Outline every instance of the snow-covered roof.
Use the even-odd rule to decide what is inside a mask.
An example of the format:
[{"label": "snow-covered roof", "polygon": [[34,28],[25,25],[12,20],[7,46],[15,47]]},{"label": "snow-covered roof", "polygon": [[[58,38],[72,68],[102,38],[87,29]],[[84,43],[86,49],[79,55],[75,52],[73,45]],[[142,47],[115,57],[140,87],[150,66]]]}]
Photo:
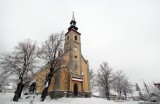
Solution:
[{"label": "snow-covered roof", "polygon": [[127,93],[127,97],[139,97],[139,91],[135,91],[131,94],[132,93]]},{"label": "snow-covered roof", "polygon": [[100,92],[93,92],[92,94],[95,96],[100,96]]},{"label": "snow-covered roof", "polygon": [[84,81],[82,79],[72,78],[72,80],[79,81]]},{"label": "snow-covered roof", "polygon": [[135,91],[134,93],[133,91],[133,96],[139,96],[139,91]]},{"label": "snow-covered roof", "polygon": [[110,92],[111,95],[118,95],[118,93],[114,90],[111,89]]},{"label": "snow-covered roof", "polygon": [[15,88],[14,87],[10,85],[11,86],[4,86],[4,90],[5,89],[11,90]]}]

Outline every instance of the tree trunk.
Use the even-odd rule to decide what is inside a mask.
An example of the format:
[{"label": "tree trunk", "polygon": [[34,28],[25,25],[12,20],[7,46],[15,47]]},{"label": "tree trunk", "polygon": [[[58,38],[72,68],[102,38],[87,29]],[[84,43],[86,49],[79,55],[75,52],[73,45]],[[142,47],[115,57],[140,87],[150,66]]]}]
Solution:
[{"label": "tree trunk", "polygon": [[119,99],[117,100],[121,99],[121,90],[119,94]]},{"label": "tree trunk", "polygon": [[126,89],[124,89],[124,92],[125,100],[127,100],[127,96]]},{"label": "tree trunk", "polygon": [[18,100],[21,96],[22,91],[24,86],[22,79],[23,78],[20,78],[20,82],[19,82],[16,90],[15,93],[13,100],[14,101],[18,101]]},{"label": "tree trunk", "polygon": [[48,94],[48,89],[50,85],[52,77],[53,77],[54,73],[57,73],[55,72],[62,68],[68,68],[66,67],[60,67],[55,70],[53,70],[55,69],[51,67],[50,70],[50,72],[46,77],[44,88],[42,92],[41,99],[41,101],[44,101],[45,98]]},{"label": "tree trunk", "polygon": [[106,89],[106,94],[107,100],[110,100],[110,95],[109,97],[110,93],[109,95],[109,88],[107,84]]},{"label": "tree trunk", "polygon": [[41,101],[45,101],[44,100],[48,94],[48,87],[47,87],[43,89],[41,97]]},{"label": "tree trunk", "polygon": [[41,101],[45,101],[44,100],[48,94],[48,89],[50,85],[52,76],[53,76],[53,70],[54,69],[50,68],[50,72],[46,77],[46,79],[43,91],[42,90]]},{"label": "tree trunk", "polygon": [[109,91],[109,89],[106,94],[107,100],[110,100]]}]

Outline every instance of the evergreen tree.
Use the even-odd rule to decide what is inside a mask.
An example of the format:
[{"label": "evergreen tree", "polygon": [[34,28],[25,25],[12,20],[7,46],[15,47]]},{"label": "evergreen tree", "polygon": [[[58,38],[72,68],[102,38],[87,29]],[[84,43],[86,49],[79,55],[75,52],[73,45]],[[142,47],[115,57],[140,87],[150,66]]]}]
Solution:
[{"label": "evergreen tree", "polygon": [[140,88],[136,82],[135,88],[136,86],[136,91],[141,91]]},{"label": "evergreen tree", "polygon": [[139,96],[140,100],[143,100],[143,95],[140,88],[138,84],[136,82],[135,88],[136,86],[136,91],[139,91]]}]

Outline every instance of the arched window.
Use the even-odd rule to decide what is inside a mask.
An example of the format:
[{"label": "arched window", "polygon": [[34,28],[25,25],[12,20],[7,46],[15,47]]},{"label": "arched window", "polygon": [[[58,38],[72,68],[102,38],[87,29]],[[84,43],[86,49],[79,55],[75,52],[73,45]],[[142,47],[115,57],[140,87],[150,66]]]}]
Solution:
[{"label": "arched window", "polygon": [[77,41],[77,36],[75,36],[75,40]]}]

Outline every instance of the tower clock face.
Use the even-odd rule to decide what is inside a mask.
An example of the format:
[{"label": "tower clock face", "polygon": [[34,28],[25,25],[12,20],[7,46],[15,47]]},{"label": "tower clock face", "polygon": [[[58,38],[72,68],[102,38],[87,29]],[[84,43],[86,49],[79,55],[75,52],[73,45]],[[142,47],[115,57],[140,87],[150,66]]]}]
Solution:
[{"label": "tower clock face", "polygon": [[77,51],[79,49],[76,47],[74,47],[74,50]]}]

